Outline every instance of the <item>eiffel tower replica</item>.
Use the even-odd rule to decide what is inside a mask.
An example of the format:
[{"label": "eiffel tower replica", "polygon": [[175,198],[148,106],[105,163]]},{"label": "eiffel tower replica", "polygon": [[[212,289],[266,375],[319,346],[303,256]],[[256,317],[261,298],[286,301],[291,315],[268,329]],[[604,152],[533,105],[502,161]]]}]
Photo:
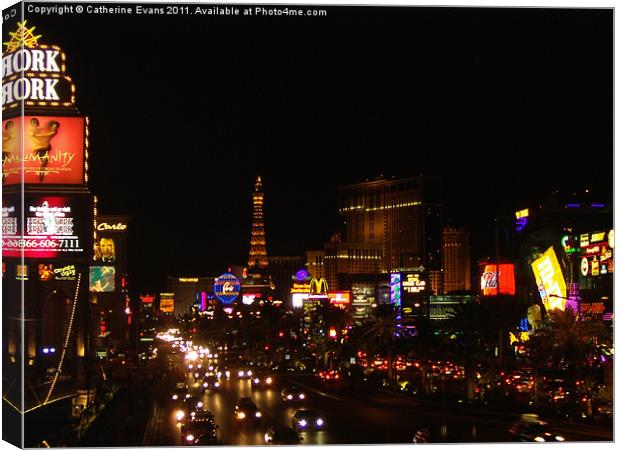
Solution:
[{"label": "eiffel tower replica", "polygon": [[257,294],[257,298],[268,301],[269,297],[273,295],[275,287],[272,281],[269,273],[264,222],[264,195],[261,177],[257,175],[252,196],[252,220],[250,246],[247,268],[247,274],[242,281],[243,293],[248,294]]}]

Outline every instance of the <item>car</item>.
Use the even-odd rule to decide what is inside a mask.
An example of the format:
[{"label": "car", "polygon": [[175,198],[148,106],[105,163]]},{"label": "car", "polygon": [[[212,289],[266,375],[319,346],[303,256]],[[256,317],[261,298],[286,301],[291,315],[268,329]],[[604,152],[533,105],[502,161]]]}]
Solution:
[{"label": "car", "polygon": [[216,391],[218,390],[220,386],[220,382],[218,378],[214,376],[206,376],[202,381],[202,383],[201,388],[203,392],[207,390],[212,391]]},{"label": "car", "polygon": [[182,428],[181,439],[183,445],[217,445],[219,441],[217,434],[217,429],[219,426],[214,423],[209,421],[210,422],[192,422],[186,425]]},{"label": "car", "polygon": [[180,403],[181,402],[189,395],[187,387],[186,386],[184,387],[175,387],[171,396],[172,401],[176,403]]},{"label": "car", "polygon": [[292,419],[292,427],[298,431],[321,430],[325,429],[325,420],[324,416],[320,415],[317,411],[308,409],[299,409],[293,414]]},{"label": "car", "polygon": [[540,419],[537,414],[522,414],[519,420],[514,423],[510,428],[509,431],[514,441],[529,442],[561,442],[566,441],[564,437],[553,430],[548,423]]},{"label": "car", "polygon": [[252,389],[255,390],[263,388],[267,388],[274,385],[274,379],[271,375],[267,374],[262,374],[260,375],[255,375],[252,379]]},{"label": "car", "polygon": [[303,439],[298,432],[293,429],[289,427],[282,427],[271,426],[267,430],[264,436],[266,444],[285,445],[296,445],[300,444]]},{"label": "car", "polygon": [[240,368],[237,372],[237,377],[240,379],[249,379],[252,377],[253,373],[253,372],[251,369],[247,368]]},{"label": "car", "polygon": [[284,388],[281,392],[281,397],[284,402],[291,402],[302,401],[306,399],[306,395],[299,387],[295,386],[289,386]]},{"label": "car", "polygon": [[203,423],[208,423],[215,424],[215,417],[211,411],[205,410],[198,410],[190,412],[189,419],[188,423],[192,423],[196,424]]},{"label": "car", "polygon": [[262,416],[262,412],[260,410],[252,400],[248,397],[244,397],[239,400],[235,407],[234,412],[234,416],[237,422],[242,423],[253,421],[255,422],[260,420]]},{"label": "car", "polygon": [[318,378],[322,381],[327,381],[327,382],[340,380],[342,377],[340,371],[336,370],[322,370],[317,373]]},{"label": "car", "polygon": [[203,404],[199,399],[190,395],[184,399],[180,407],[175,412],[175,416],[178,424],[182,424],[186,423],[190,418],[192,413],[202,410]]}]

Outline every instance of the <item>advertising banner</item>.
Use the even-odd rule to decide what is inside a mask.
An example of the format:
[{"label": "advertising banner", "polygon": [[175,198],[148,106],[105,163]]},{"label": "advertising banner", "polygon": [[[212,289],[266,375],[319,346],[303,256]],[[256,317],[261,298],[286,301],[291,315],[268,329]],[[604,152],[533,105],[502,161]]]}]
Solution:
[{"label": "advertising banner", "polygon": [[554,309],[559,309],[564,310],[566,302],[566,284],[556,255],[552,246],[545,251],[541,257],[537,259],[531,264],[542,301],[547,311]]},{"label": "advertising banner", "polygon": [[[21,118],[7,119],[2,122],[2,179],[4,185],[21,184],[22,162],[24,174],[24,184],[83,184],[85,169],[85,119],[81,117],[41,116],[23,116],[23,123]],[[23,141],[23,156],[21,149]]]},{"label": "advertising banner", "polygon": [[88,196],[76,196],[72,197],[62,196],[30,195],[25,196],[24,213],[25,230],[21,231],[21,222],[17,217],[18,201],[18,196],[12,196],[4,195],[2,209],[2,253],[4,257],[20,257],[23,248],[25,258],[83,258],[85,254],[84,240],[88,238],[90,233],[88,214],[93,209]]},{"label": "advertising banner", "polygon": [[481,284],[480,286],[483,296],[496,296],[500,294],[505,295],[515,295],[515,275],[514,264],[481,264]]}]

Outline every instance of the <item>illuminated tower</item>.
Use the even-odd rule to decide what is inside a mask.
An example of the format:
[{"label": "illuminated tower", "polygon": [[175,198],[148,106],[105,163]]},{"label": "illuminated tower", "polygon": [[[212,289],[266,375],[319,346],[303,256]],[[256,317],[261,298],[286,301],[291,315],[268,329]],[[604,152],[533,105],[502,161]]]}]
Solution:
[{"label": "illuminated tower", "polygon": [[260,176],[257,176],[253,194],[253,207],[250,250],[249,254],[248,267],[256,269],[268,269],[268,264],[264,224],[264,215],[263,210],[264,194],[262,188],[262,182]]}]

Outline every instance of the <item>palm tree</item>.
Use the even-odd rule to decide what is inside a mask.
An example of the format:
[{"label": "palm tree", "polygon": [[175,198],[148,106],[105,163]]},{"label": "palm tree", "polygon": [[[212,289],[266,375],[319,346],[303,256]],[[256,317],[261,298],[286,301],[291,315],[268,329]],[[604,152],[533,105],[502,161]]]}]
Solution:
[{"label": "palm tree", "polygon": [[359,336],[362,341],[377,345],[380,349],[385,350],[388,364],[388,378],[390,382],[394,379],[394,345],[396,341],[395,333],[396,329],[397,321],[394,315],[390,314],[378,318],[373,321],[363,325],[360,331]]},{"label": "palm tree", "polygon": [[448,315],[446,323],[446,335],[457,344],[456,350],[456,354],[460,356],[464,366],[465,382],[465,386],[468,400],[473,400],[475,392],[476,378],[475,374],[477,362],[481,361],[486,355],[486,340],[490,323],[492,323],[488,314],[488,308],[484,308],[479,302],[471,302],[457,304]]},{"label": "palm tree", "polygon": [[549,311],[548,318],[545,326],[537,332],[535,338],[530,341],[530,345],[534,366],[536,370],[536,377],[535,384],[537,384],[537,377],[539,369],[565,367],[570,388],[570,392],[574,394],[575,381],[579,378],[585,378],[591,370],[592,362],[599,357],[601,345],[611,345],[611,337],[609,329],[599,320],[583,320],[570,307],[562,311],[558,309]]}]

